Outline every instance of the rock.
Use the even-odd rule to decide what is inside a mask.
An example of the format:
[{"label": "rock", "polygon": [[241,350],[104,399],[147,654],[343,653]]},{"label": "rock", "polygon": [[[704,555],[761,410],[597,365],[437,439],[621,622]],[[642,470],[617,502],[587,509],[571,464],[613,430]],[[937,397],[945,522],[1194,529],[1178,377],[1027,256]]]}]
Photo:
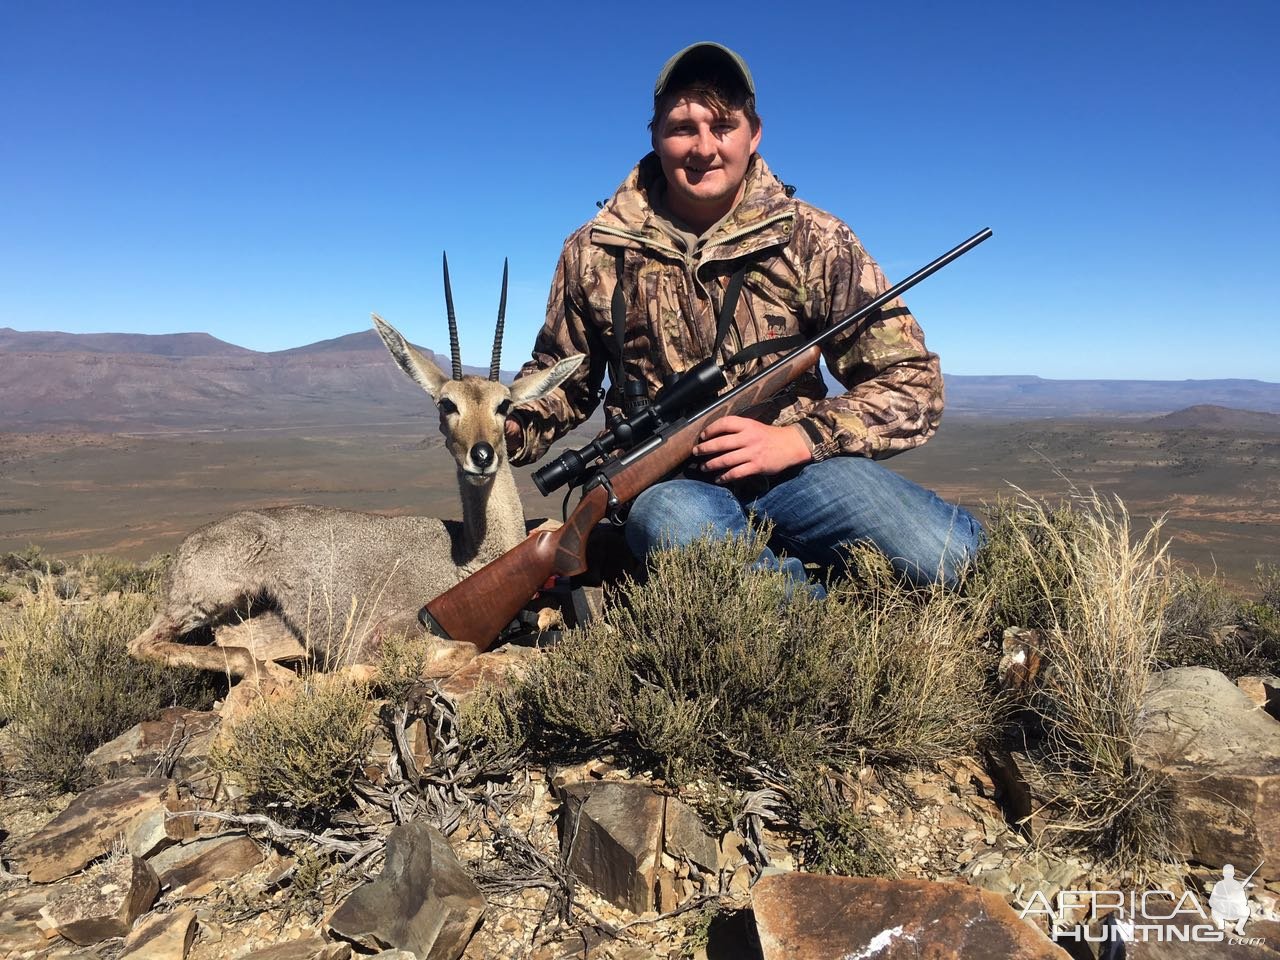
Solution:
[{"label": "rock", "polygon": [[717,842],[694,811],[677,798],[667,797],[665,807],[663,841],[663,852],[675,857],[688,860],[713,873],[718,867],[719,853]]},{"label": "rock", "polygon": [[1033,838],[1040,836],[1047,823],[1046,818],[1039,812],[1043,807],[1041,800],[1032,794],[1027,773],[1030,762],[1026,754],[1017,751],[993,750],[985,755],[987,767],[997,791],[996,796],[1002,813],[1007,822],[1020,828]]},{"label": "rock", "polygon": [[28,888],[0,897],[0,948],[12,955],[19,955],[26,951],[33,951],[45,945],[50,935],[40,925],[42,918],[42,910],[49,902],[49,893],[47,888]]},{"label": "rock", "polygon": [[205,773],[209,750],[215,738],[220,721],[217,713],[195,711],[172,706],[162,711],[159,718],[137,724],[113,740],[98,747],[85,760],[87,768],[103,779],[147,776],[156,771],[180,780],[190,779]]},{"label": "rock", "polygon": [[161,805],[147,810],[137,816],[124,833],[125,845],[129,852],[137,856],[148,857],[179,842],[195,838],[200,834],[194,819],[189,816],[174,817],[170,814],[193,810],[193,800],[168,799]]},{"label": "rock", "polygon": [[274,699],[288,694],[292,689],[296,681],[285,680],[281,675],[268,674],[257,677],[247,677],[230,688],[226,697],[218,708],[218,713],[222,722],[222,730],[230,729],[244,716],[254,710],[263,699]]},{"label": "rock", "polygon": [[637,914],[655,909],[655,886],[663,833],[664,798],[645,785],[615,781],[569,783],[562,790],[563,807],[560,819],[561,843],[565,861],[572,873],[611,903]]},{"label": "rock", "polygon": [[186,960],[197,933],[197,919],[194,910],[179,908],[167,913],[154,913],[142,919],[126,937],[119,960]]},{"label": "rock", "polygon": [[1035,928],[1021,920],[1001,897],[962,885],[918,880],[898,881],[791,873],[763,876],[753,888],[752,901],[763,960],[827,960],[835,957],[890,958],[901,957],[928,957],[932,960],[986,960],[1030,960],[1036,958],[1063,960],[1069,956]]},{"label": "rock", "polygon": [[256,842],[246,835],[208,839],[170,848],[152,858],[151,863],[157,871],[170,899],[198,898],[207,895],[219,881],[237,877],[264,861],[264,853]]},{"label": "rock", "polygon": [[[1197,910],[1210,911],[1207,897],[1201,897],[1194,903],[1180,903],[1170,898],[1153,898],[1139,903],[1132,939],[1126,941],[1123,956],[1129,960],[1219,960],[1224,957],[1233,960],[1280,960],[1280,924],[1254,921],[1247,922],[1242,936],[1236,939],[1246,942],[1234,942],[1234,931],[1219,932],[1210,918],[1200,916]],[[1208,939],[1220,935],[1220,940]]]},{"label": "rock", "polygon": [[116,837],[127,831],[136,817],[162,805],[173,781],[163,778],[129,778],[111,781],[82,793],[66,809],[32,837],[12,849],[10,857],[33,882],[42,883],[52,882],[74,874],[90,862],[111,850]]},{"label": "rock", "polygon": [[243,955],[239,960],[350,960],[352,953],[351,946],[346,943],[332,943],[316,937],[285,942]]},{"label": "rock", "polygon": [[159,881],[154,871],[147,862],[131,854],[113,858],[90,872],[82,882],[59,895],[49,903],[45,914],[62,936],[78,945],[85,946],[128,934],[134,921],[151,907],[159,894]]},{"label": "rock", "polygon": [[440,691],[461,704],[469,700],[481,683],[505,686],[526,673],[540,653],[534,648],[511,644],[505,644],[492,651],[475,656],[440,683]]},{"label": "rock", "polygon": [[384,869],[378,879],[357,889],[338,907],[327,924],[332,934],[371,950],[391,948],[409,950],[421,960],[458,960],[485,913],[485,900],[459,862],[442,833],[424,822],[415,821],[397,826],[388,836]]},{"label": "rock", "polygon": [[1274,718],[1280,720],[1280,678],[1269,675],[1261,676],[1246,676],[1237,678],[1236,684],[1245,695],[1258,706],[1262,707],[1264,711]]},{"label": "rock", "polygon": [[977,821],[967,812],[956,805],[948,803],[941,808],[938,815],[938,825],[940,829],[947,831],[963,831],[973,829]]},{"label": "rock", "polygon": [[1176,839],[1184,856],[1217,868],[1230,863],[1247,872],[1260,862],[1266,863],[1260,875],[1266,879],[1280,867],[1280,724],[1261,710],[1221,673],[1204,667],[1175,668],[1152,676],[1139,725],[1136,759],[1145,767],[1168,777],[1182,818]]}]

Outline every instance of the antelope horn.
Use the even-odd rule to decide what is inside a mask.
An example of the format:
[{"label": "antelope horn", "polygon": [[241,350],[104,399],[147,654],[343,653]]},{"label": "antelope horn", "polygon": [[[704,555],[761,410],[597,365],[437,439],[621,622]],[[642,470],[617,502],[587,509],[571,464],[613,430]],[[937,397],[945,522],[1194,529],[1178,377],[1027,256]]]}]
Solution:
[{"label": "antelope horn", "polygon": [[495,337],[492,355],[489,379],[495,382],[499,380],[499,371],[502,341],[503,337],[508,284],[508,261],[504,257],[504,269],[501,293]]},{"label": "antelope horn", "polygon": [[443,260],[444,285],[447,311],[452,368],[452,379],[461,380],[463,376],[458,339],[457,324],[451,289],[446,253]]}]

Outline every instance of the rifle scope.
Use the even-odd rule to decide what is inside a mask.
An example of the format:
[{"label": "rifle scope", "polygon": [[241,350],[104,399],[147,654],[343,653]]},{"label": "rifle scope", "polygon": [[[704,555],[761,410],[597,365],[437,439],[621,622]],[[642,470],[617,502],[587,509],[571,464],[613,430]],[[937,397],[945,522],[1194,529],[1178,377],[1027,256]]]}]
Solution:
[{"label": "rifle scope", "polygon": [[615,450],[628,448],[651,435],[659,428],[683,416],[691,409],[713,398],[727,383],[724,373],[710,358],[695,365],[659,391],[653,402],[635,414],[620,421],[609,431],[582,447],[568,451],[532,474],[535,485],[544,496],[564,484],[577,485],[594,462]]}]

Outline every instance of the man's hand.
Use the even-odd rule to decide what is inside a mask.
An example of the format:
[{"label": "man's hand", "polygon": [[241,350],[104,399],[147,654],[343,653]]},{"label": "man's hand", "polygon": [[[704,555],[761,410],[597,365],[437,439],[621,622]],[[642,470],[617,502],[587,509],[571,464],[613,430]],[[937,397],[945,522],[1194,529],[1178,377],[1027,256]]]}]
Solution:
[{"label": "man's hand", "polygon": [[695,456],[707,457],[701,468],[708,472],[720,472],[715,482],[724,483],[759,474],[771,475],[812,460],[812,454],[801,427],[794,425],[772,426],[739,416],[725,416],[715,421],[703,431],[692,451]]}]

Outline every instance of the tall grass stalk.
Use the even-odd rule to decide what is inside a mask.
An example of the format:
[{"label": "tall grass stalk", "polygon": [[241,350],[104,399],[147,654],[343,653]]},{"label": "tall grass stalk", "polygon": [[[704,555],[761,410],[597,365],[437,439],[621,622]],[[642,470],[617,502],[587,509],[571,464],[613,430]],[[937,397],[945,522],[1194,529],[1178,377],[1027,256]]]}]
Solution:
[{"label": "tall grass stalk", "polygon": [[[1166,544],[1160,540],[1160,520],[1139,536],[1121,500],[1104,500],[1095,493],[1075,501],[1076,522],[1066,529],[1042,503],[1023,496],[1018,503],[1020,518],[1010,531],[1024,564],[1046,599],[1045,653],[1048,666],[1031,702],[1043,721],[1046,735],[1037,753],[1036,786],[1051,812],[1049,831],[1076,837],[1120,860],[1134,862],[1168,854],[1173,812],[1162,778],[1135,763],[1135,744],[1150,673],[1158,664],[1164,622],[1173,584]],[[1049,565],[1059,560],[1066,566],[1067,577]]]}]

